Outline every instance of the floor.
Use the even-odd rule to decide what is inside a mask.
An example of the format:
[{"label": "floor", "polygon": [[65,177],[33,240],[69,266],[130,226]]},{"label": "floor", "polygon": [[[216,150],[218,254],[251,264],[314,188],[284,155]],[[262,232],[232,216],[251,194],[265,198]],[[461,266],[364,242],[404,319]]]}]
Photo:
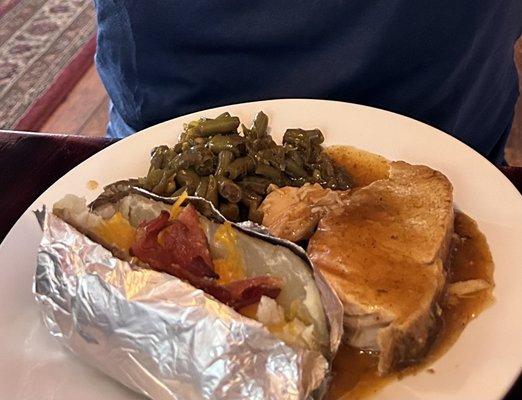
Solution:
[{"label": "floor", "polygon": [[48,119],[39,130],[40,132],[63,133],[74,133],[91,136],[104,136],[108,119],[108,96],[93,64],[69,94],[65,100]]},{"label": "floor", "polygon": [[[43,132],[62,133],[75,133],[92,136],[104,136],[108,117],[108,97],[93,65],[77,84],[65,100],[49,118],[39,130]],[[522,166],[522,95],[517,102],[513,124],[509,140],[506,149],[506,159],[510,165]],[[518,68],[520,89],[522,94],[522,38],[520,38],[515,47],[515,60]]]}]

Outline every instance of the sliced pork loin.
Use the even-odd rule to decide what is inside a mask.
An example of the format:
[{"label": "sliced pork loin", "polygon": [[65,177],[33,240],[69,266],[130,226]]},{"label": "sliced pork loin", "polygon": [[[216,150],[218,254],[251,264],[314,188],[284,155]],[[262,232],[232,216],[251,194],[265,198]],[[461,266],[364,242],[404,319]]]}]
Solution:
[{"label": "sliced pork loin", "polygon": [[385,374],[408,365],[423,357],[428,350],[439,328],[437,303],[445,284],[444,264],[448,256],[453,227],[452,186],[443,174],[424,166],[415,166],[402,162],[391,162],[388,178],[376,181],[365,187],[347,192],[335,192],[316,185],[306,185],[301,188],[288,187],[273,190],[261,205],[264,215],[263,224],[275,235],[294,241],[308,239],[318,226],[310,241],[308,253],[336,290],[345,307],[345,325],[348,340],[354,347],[379,352],[379,373]]},{"label": "sliced pork loin", "polygon": [[425,356],[438,330],[438,302],[445,284],[445,273],[444,264],[447,260],[453,228],[453,211],[452,186],[443,174],[424,166],[416,166],[401,162],[391,162],[390,167],[390,176],[351,192],[341,211],[329,212],[320,220],[317,231],[310,239],[308,250],[311,258],[334,287],[345,307],[345,326],[349,342],[355,347],[379,352],[378,371],[382,375],[406,366]]},{"label": "sliced pork loin", "polygon": [[343,201],[347,199],[349,191],[334,191],[330,189],[324,189],[318,184],[306,184],[299,188],[296,187],[270,188],[270,192],[261,205],[260,209],[263,213],[263,225],[267,227],[272,234],[281,238],[296,242],[303,240],[309,239],[315,230],[320,219],[329,211],[342,209],[343,205]]}]

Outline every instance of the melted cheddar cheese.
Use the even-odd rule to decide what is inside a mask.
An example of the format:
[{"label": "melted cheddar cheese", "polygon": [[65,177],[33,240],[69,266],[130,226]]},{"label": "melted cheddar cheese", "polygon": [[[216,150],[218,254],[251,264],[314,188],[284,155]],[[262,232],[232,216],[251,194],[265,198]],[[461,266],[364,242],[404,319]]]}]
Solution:
[{"label": "melted cheddar cheese", "polygon": [[103,221],[94,229],[96,234],[104,241],[112,246],[114,246],[121,250],[128,251],[133,243],[135,238],[136,232],[135,228],[131,226],[128,220],[124,218],[120,212],[117,212],[109,219]]},{"label": "melted cheddar cheese", "polygon": [[237,235],[229,222],[226,222],[220,226],[215,233],[214,238],[215,242],[223,247],[227,255],[223,258],[213,260],[215,271],[220,275],[219,283],[224,284],[243,279],[246,277],[243,261],[240,251],[237,246]]}]

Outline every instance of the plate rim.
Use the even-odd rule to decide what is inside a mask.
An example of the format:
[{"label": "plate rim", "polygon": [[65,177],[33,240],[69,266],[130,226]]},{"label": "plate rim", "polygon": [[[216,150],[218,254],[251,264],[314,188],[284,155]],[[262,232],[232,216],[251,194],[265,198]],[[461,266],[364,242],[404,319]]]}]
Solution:
[{"label": "plate rim", "polygon": [[[387,114],[393,118],[401,118],[406,119],[415,124],[420,124],[428,128],[432,134],[436,134],[444,136],[446,140],[450,140],[454,144],[461,147],[464,151],[471,152],[475,158],[480,159],[483,165],[493,171],[495,171],[496,179],[501,181],[505,185],[507,183],[514,197],[518,199],[518,204],[522,207],[522,195],[503,173],[478,152],[458,139],[439,129],[410,117],[391,111],[361,104],[330,100],[298,98],[287,98],[283,99],[277,99],[263,100],[231,104],[197,111],[161,122],[120,140],[99,151],[76,166],[68,171],[54,182],[44,191],[39,195],[16,221],[0,244],[0,255],[4,253],[5,244],[15,232],[22,219],[28,212],[32,212],[34,208],[48,192],[52,191],[55,187],[60,185],[61,181],[74,171],[82,169],[89,160],[105,152],[111,152],[122,143],[126,145],[133,140],[138,141],[141,136],[146,134],[151,131],[156,130],[160,126],[174,123],[198,116],[204,113],[210,113],[231,107],[252,107],[257,104],[262,105],[268,103],[272,104],[277,103],[289,103],[310,102],[331,103],[358,108],[365,109],[375,113]],[[522,368],[513,379],[510,385],[501,396],[505,396],[513,387],[522,374]]]}]

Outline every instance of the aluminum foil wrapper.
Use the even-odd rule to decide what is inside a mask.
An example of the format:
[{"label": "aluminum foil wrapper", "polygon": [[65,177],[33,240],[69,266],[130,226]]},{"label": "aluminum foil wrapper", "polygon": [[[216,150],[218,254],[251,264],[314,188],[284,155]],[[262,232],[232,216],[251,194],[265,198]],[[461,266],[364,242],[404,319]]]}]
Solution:
[{"label": "aluminum foil wrapper", "polygon": [[[298,399],[321,398],[327,390],[330,370],[329,359],[318,352],[288,346],[256,321],[245,317],[201,291],[171,275],[134,266],[113,256],[111,252],[93,241],[51,213],[40,212],[36,214],[43,227],[43,237],[39,248],[34,287],[35,298],[41,309],[44,321],[51,334],[75,354],[126,386],[153,399]],[[330,326],[330,344],[331,356],[335,354],[342,335],[342,307],[337,297],[319,273],[315,271],[317,282]],[[237,224],[241,230],[291,248],[297,254],[307,259],[303,250],[285,241],[264,235],[258,227],[247,224]],[[209,206],[204,200],[197,209]],[[213,219],[219,220],[220,216],[216,214]],[[191,199],[196,204],[200,199]]]}]

